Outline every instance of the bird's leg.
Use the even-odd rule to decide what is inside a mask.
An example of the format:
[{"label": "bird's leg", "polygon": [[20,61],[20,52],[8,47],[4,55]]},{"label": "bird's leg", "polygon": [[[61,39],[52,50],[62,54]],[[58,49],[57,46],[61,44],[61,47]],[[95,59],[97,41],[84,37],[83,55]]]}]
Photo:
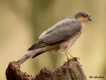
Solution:
[{"label": "bird's leg", "polygon": [[69,60],[69,58],[66,51],[65,50],[66,57],[67,55],[67,60]]},{"label": "bird's leg", "polygon": [[81,59],[77,57],[73,57],[70,52],[69,53],[67,49],[66,51],[68,52],[72,59],[74,58]]},{"label": "bird's leg", "polygon": [[70,52],[67,51],[69,50],[66,50],[69,55],[73,58],[73,57]]}]

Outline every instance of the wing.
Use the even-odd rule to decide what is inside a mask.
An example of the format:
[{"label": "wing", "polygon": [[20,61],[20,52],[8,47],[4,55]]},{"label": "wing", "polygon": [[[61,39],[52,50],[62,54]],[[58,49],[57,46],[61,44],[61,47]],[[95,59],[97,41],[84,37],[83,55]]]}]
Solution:
[{"label": "wing", "polygon": [[43,40],[44,42],[50,45],[60,42],[68,38],[73,36],[75,34],[80,31],[82,26],[80,22],[79,21],[75,19],[70,19],[68,18],[64,20],[57,23],[57,24],[45,31],[40,35],[39,39]]}]

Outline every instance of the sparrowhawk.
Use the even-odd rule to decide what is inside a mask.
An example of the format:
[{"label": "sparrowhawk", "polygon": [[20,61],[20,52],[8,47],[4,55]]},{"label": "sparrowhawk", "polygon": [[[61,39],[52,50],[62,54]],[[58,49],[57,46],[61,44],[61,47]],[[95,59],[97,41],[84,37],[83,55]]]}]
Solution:
[{"label": "sparrowhawk", "polygon": [[[53,26],[45,31],[40,35],[39,40],[32,45],[28,50],[28,54],[27,52],[22,58],[20,58],[17,62],[19,65],[23,63],[25,61],[30,58],[33,58],[45,52],[50,51],[56,51],[60,50],[66,52],[69,47],[72,46],[77,39],[80,35],[85,27],[86,22],[91,21],[91,17],[89,13],[87,12],[79,12],[73,16],[67,18],[57,23]],[[67,56],[67,53],[66,54]]]}]

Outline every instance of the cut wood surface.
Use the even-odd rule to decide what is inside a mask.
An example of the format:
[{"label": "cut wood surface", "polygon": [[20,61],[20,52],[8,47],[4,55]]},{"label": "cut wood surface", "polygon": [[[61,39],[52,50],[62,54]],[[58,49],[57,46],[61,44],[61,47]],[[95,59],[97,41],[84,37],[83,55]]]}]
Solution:
[{"label": "cut wood surface", "polygon": [[6,70],[6,79],[9,80],[87,80],[85,75],[84,73],[81,65],[77,59],[78,58],[74,58],[72,59],[71,59],[64,63],[63,65],[56,69],[51,69],[47,67],[42,68],[38,74],[34,76],[30,75],[25,72],[22,72],[20,69],[20,68],[15,61],[9,63],[9,64]]}]

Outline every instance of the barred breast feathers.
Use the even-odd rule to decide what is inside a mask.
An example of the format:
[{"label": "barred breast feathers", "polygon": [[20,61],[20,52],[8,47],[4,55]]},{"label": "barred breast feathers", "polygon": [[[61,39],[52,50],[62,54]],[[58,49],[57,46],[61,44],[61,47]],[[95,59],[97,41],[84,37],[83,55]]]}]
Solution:
[{"label": "barred breast feathers", "polygon": [[72,46],[79,37],[81,33],[82,32],[79,32],[77,33],[73,36],[69,38],[63,42],[59,45],[61,50],[63,50],[67,49]]}]

